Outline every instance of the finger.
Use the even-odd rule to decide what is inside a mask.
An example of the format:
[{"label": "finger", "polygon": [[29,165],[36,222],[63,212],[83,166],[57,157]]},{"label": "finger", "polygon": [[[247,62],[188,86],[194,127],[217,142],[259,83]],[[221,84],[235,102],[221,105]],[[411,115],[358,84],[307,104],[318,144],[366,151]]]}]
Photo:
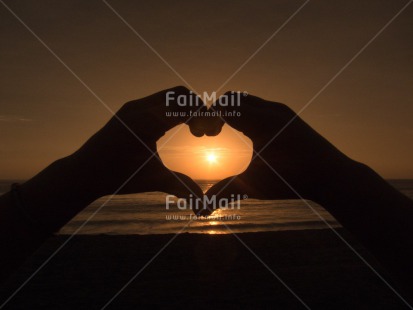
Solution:
[{"label": "finger", "polygon": [[219,114],[219,110],[212,106],[205,112],[205,117],[201,118],[204,123],[203,128],[204,126],[204,131],[205,135],[210,136],[215,136],[219,134],[222,130],[222,126],[223,127],[225,123],[225,119]]},{"label": "finger", "polygon": [[221,131],[224,121],[208,110],[201,98],[185,87],[181,86],[169,89],[156,94],[157,97],[165,96],[165,105],[157,105],[152,109],[158,117],[158,122],[165,124],[166,130],[168,130],[182,123],[186,123],[189,127],[190,131],[194,136],[201,137],[205,134],[208,135],[216,135]]},{"label": "finger", "polygon": [[247,198],[273,200],[298,199],[299,197],[295,191],[286,180],[268,170],[255,173],[250,172],[257,167],[250,167],[247,171],[239,175],[227,178],[219,182],[210,188],[206,193],[208,204],[204,207],[212,212],[217,209],[217,206],[222,206],[226,204]]},{"label": "finger", "polygon": [[181,173],[172,171],[167,168],[158,160],[154,159],[147,164],[135,177],[125,184],[119,194],[125,194],[147,192],[163,192],[181,198],[186,199],[190,206],[194,206],[198,205],[202,209],[202,202],[203,194],[202,190],[196,182],[195,182],[189,177]]},{"label": "finger", "polygon": [[150,137],[159,139],[165,132],[182,123],[187,123],[192,120],[189,125],[192,133],[197,136],[204,135],[202,127],[196,121],[202,113],[200,111],[206,110],[206,107],[200,98],[194,93],[185,87],[179,86],[173,88],[167,89],[138,100],[131,101],[125,104],[118,113],[118,114],[125,123],[139,132],[145,132]]},{"label": "finger", "polygon": [[[190,131],[194,136],[201,137],[206,133],[208,133],[211,126],[211,117],[207,111],[207,107],[201,99],[201,98],[191,91],[184,87],[177,87],[165,91],[165,103],[166,109],[164,110],[162,106],[158,106],[159,109],[158,114],[166,116],[165,121],[171,128],[183,122],[189,126]],[[172,119],[167,115],[173,112]],[[178,117],[176,117],[178,112]]]},{"label": "finger", "polygon": [[[155,94],[154,97],[160,97],[165,96],[165,106],[159,105],[154,106],[155,113],[161,117],[160,121],[166,123],[169,129],[181,123],[186,123],[193,135],[200,137],[204,135],[213,136],[219,134],[225,122],[225,120],[220,117],[212,109],[208,109],[202,99],[193,92],[182,86],[178,86]],[[152,97],[151,100],[155,100]]]},{"label": "finger", "polygon": [[192,199],[202,199],[203,195],[202,189],[189,177],[184,174],[177,172],[172,171],[166,168],[159,176],[158,190],[166,193],[171,194],[179,198]]},{"label": "finger", "polygon": [[239,92],[227,92],[214,103],[215,109],[219,111],[228,125],[241,132],[253,140],[257,144],[262,142],[266,142],[267,136],[271,136],[276,129],[281,129],[287,122],[295,116],[295,113],[285,105],[280,103],[267,101],[258,97],[250,95],[246,96]]},{"label": "finger", "polygon": [[[201,98],[187,88],[182,86],[179,86],[165,91],[165,106],[158,106],[158,114],[166,117],[162,120],[171,128],[181,123],[186,123],[189,127],[192,134],[198,137],[204,136],[204,128],[203,115],[207,108]],[[173,115],[169,115],[172,111]]]},{"label": "finger", "polygon": [[202,216],[206,213],[205,211],[205,207],[203,203],[203,198],[204,194],[198,184],[194,182],[191,178],[181,173],[167,170],[162,177],[161,187],[160,191],[168,193],[173,195],[177,197],[186,199],[188,209],[192,209],[194,213],[198,216]]},{"label": "finger", "polygon": [[233,176],[225,179],[212,186],[206,193],[207,199],[205,200],[206,204],[204,207],[207,210],[206,215],[212,214],[218,207],[226,205],[226,202],[235,202],[240,199],[247,197],[253,197],[257,195],[257,192],[243,174]]},{"label": "finger", "polygon": [[255,113],[254,108],[247,104],[248,99],[240,95],[240,92],[227,92],[216,101],[215,103],[210,107],[220,115],[220,119],[225,121],[229,125],[235,129],[242,132],[248,136],[246,133],[251,133],[252,126],[256,122],[255,117],[256,111]]}]

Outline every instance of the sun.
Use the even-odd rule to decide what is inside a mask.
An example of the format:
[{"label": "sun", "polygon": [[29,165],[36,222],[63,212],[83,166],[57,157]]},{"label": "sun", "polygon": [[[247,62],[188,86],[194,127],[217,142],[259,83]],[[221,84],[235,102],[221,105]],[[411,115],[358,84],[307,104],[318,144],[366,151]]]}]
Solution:
[{"label": "sun", "polygon": [[213,152],[208,152],[206,155],[206,161],[211,164],[217,163],[218,156]]}]

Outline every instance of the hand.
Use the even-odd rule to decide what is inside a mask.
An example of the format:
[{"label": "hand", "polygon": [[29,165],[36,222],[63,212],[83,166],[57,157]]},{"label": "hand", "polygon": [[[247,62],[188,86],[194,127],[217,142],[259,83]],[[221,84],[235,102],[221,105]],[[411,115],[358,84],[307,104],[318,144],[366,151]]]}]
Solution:
[{"label": "hand", "polygon": [[[190,111],[204,110],[202,101],[198,98],[198,104],[188,105],[182,107],[177,104],[176,98],[180,96],[181,100],[195,103],[196,96],[183,86],[165,90],[144,98],[126,103],[106,125],[98,132],[78,151],[71,157],[77,163],[78,169],[88,172],[86,179],[92,180],[90,191],[95,192],[97,197],[115,193],[121,194],[157,191],[169,193],[184,198],[191,196],[202,197],[203,193],[199,186],[189,177],[181,173],[171,171],[163,165],[158,155],[156,143],[168,130],[182,123],[188,124],[192,133],[197,136],[202,136],[207,130],[203,127],[205,123],[202,117],[190,117]],[[179,116],[166,115],[167,112],[180,112]],[[167,92],[173,93],[167,102]],[[119,187],[130,178],[118,192]]]},{"label": "hand", "polygon": [[[204,196],[201,189],[191,178],[183,174],[171,171],[163,165],[157,152],[156,142],[170,129],[185,122],[193,134],[197,136],[218,134],[224,122],[211,121],[202,117],[190,117],[194,112],[207,110],[201,100],[184,87],[171,88],[144,98],[126,103],[106,125],[92,137],[75,153],[52,164],[36,176],[21,186],[21,193],[30,211],[50,231],[56,231],[80,211],[96,199],[105,195],[159,191],[175,195],[180,198],[195,198]],[[194,104],[178,105],[177,97],[182,101],[192,102]],[[167,115],[166,112],[179,112],[178,116]],[[169,92],[172,96],[166,97]]]},{"label": "hand", "polygon": [[[410,237],[413,233],[413,201],[391,186],[376,173],[366,165],[353,161],[338,150],[309,126],[284,104],[266,101],[253,96],[241,97],[241,105],[235,108],[241,113],[241,117],[225,117],[226,123],[250,138],[254,149],[253,158],[247,169],[239,175],[220,181],[205,194],[210,197],[216,195],[216,200],[247,194],[249,198],[268,199],[292,199],[303,198],[317,202],[334,216],[342,226],[360,241],[395,278],[409,292],[413,291],[413,282],[411,276],[413,272],[413,241]],[[208,206],[209,212],[216,206]]]},{"label": "hand", "polygon": [[[50,233],[57,231],[78,213],[96,199],[104,195],[115,194],[136,193],[148,191],[160,191],[173,194],[182,198],[202,196],[202,191],[196,183],[187,176],[170,171],[162,164],[157,153],[156,141],[168,130],[182,123],[186,123],[193,134],[197,136],[218,134],[224,122],[217,120],[211,122],[203,117],[191,117],[190,112],[207,110],[199,99],[198,105],[188,105],[181,107],[176,100],[167,100],[167,93],[172,91],[173,97],[195,103],[195,96],[185,87],[177,87],[125,104],[110,121],[75,153],[67,157],[57,160],[35,176],[20,186],[19,194],[26,216],[16,206],[16,202],[11,192],[0,196],[0,241],[6,254],[1,257],[0,280],[4,279],[12,272],[49,237]],[[168,116],[165,112],[182,112],[177,116]]]},{"label": "hand", "polygon": [[[239,106],[235,108],[242,115],[238,117],[225,117],[226,123],[250,138],[253,143],[253,158],[247,169],[239,175],[225,179],[216,184],[207,192],[208,196],[217,195],[217,199],[234,195],[247,195],[251,198],[266,199],[298,199],[297,192],[304,198],[321,201],[329,183],[336,175],[354,165],[355,163],[338,150],[297,116],[290,108],[283,104],[268,101],[250,95],[246,97],[241,96],[241,101]],[[224,96],[234,96],[234,94],[228,93]],[[225,109],[218,105],[216,109]],[[229,109],[234,110],[233,106]],[[228,102],[234,102],[229,99]]]}]

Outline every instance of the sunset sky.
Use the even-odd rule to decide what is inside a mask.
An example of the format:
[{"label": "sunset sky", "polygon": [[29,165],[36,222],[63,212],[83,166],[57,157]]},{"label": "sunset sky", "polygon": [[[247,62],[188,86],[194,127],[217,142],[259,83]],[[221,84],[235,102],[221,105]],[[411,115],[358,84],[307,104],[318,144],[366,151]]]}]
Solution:
[{"label": "sunset sky", "polygon": [[[0,179],[29,178],[55,160],[72,153],[108,121],[111,115],[95,97],[0,3],[0,134]],[[413,178],[413,5],[405,10],[333,83],[320,94],[302,114],[302,118],[350,157],[369,165],[386,178]],[[198,92],[217,90],[305,1],[108,1],[130,25]],[[266,99],[285,103],[298,112],[408,1],[322,1],[312,0],[220,90],[219,95],[228,90],[241,90]],[[177,85],[186,84],[166,65],[101,1],[8,1],[5,3],[115,112],[125,102]],[[185,127],[159,151],[168,168],[186,173],[194,178],[221,178],[240,172],[248,163],[251,153],[250,147],[226,126],[219,137],[195,138]],[[157,145],[167,140],[167,135]]]}]

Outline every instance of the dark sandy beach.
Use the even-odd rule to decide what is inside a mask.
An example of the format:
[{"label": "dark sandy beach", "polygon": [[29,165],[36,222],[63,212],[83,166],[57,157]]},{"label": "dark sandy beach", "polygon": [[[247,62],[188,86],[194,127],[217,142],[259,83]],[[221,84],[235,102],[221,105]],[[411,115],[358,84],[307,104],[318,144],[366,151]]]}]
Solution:
[{"label": "dark sandy beach", "polygon": [[[248,308],[285,309],[306,309],[261,262],[232,235],[181,234],[156,258],[136,278],[113,302],[107,309],[171,308],[226,309]],[[270,269],[285,281],[299,297],[313,309],[408,309],[391,290],[329,230],[303,230],[278,232],[246,233],[238,235],[267,265]],[[174,235],[125,235],[121,236],[97,235],[79,235],[74,238],[29,282],[25,288],[16,295],[4,309],[99,309],[171,239]],[[2,303],[67,237],[62,235],[50,239],[1,290]],[[350,238],[346,236],[364,256],[368,257],[367,253]],[[383,271],[369,258],[370,262],[384,275]]]}]

